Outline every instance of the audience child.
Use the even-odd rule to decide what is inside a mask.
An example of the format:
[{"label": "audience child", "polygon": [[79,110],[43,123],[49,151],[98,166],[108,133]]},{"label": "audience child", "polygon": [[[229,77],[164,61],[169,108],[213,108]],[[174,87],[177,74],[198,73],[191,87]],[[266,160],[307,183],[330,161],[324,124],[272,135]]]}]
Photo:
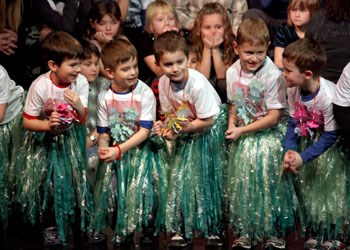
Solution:
[{"label": "audience child", "polygon": [[[318,236],[318,240],[324,239],[321,249],[332,246],[337,249],[343,244],[336,240],[341,240],[344,235],[344,228],[348,220],[348,195],[347,178],[349,178],[348,168],[349,164],[340,148],[341,142],[337,142],[338,128],[334,118],[332,101],[335,95],[336,88],[335,84],[321,77],[324,68],[326,64],[326,54],[324,48],[312,40],[305,38],[289,44],[283,54],[283,75],[286,80],[289,109],[288,127],[286,134],[283,170],[289,172],[298,173],[301,179],[298,189],[301,189],[303,199],[301,205],[306,207],[306,225],[311,228],[313,236]],[[311,238],[305,244],[305,249],[317,248],[315,240]]]},{"label": "audience child", "polygon": [[283,110],[286,105],[286,100],[284,80],[281,76],[280,72],[270,58],[266,56],[270,41],[268,29],[262,19],[244,19],[238,30],[234,48],[240,58],[227,71],[226,77],[227,81],[227,98],[230,104],[228,127],[225,138],[232,141],[228,149],[228,181],[227,179],[229,219],[231,227],[240,237],[233,242],[232,249],[244,248],[251,249],[253,240],[266,239],[265,248],[277,246],[281,249],[285,249],[285,242],[282,238],[286,237],[286,232],[295,226],[294,210],[296,197],[292,189],[289,176],[279,176],[282,162],[282,141],[284,137],[285,126],[283,120]]},{"label": "audience child", "polygon": [[205,4],[199,11],[194,23],[194,26],[191,32],[191,38],[193,43],[198,46],[199,54],[199,60],[198,71],[200,72],[208,78],[220,96],[222,102],[226,102],[226,71],[234,61],[235,57],[233,46],[233,41],[234,37],[231,28],[227,11],[221,4],[215,2]]},{"label": "audience child", "polygon": [[161,34],[167,31],[172,30],[179,31],[179,22],[175,11],[172,5],[166,1],[162,0],[158,0],[149,4],[146,9],[145,26],[145,30],[141,37],[142,43],[140,46],[140,59],[139,63],[140,69],[140,79],[147,83],[150,86],[155,79],[163,74],[159,66],[155,62],[153,51],[153,44],[155,39]]},{"label": "audience child", "polygon": [[276,35],[274,39],[274,61],[277,67],[281,69],[282,67],[282,54],[286,46],[290,43],[295,41],[300,38],[304,38],[306,29],[310,19],[316,11],[320,9],[319,0],[290,0],[288,7],[288,17],[287,24],[283,24],[279,25],[277,31]]}]

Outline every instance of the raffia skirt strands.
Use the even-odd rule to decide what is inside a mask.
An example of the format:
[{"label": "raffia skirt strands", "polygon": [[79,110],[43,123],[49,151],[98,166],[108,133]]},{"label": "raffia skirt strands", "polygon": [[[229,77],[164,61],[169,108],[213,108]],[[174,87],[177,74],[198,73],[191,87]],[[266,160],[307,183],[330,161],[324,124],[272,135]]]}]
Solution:
[{"label": "raffia skirt strands", "polygon": [[[349,238],[350,194],[349,186],[350,178],[350,162],[347,157],[349,148],[344,148],[342,138],[338,138],[337,142],[330,148],[317,158],[304,166],[300,169],[299,173],[301,181],[301,188],[303,200],[300,204],[304,205],[306,209],[306,225],[310,227],[324,239],[345,239]],[[306,148],[319,138],[318,134],[314,139],[306,139],[302,141],[302,148]]]},{"label": "raffia skirt strands", "polygon": [[165,214],[165,207],[167,180],[166,176],[167,164],[167,152],[166,148],[160,148],[157,136],[151,136],[147,141],[135,148],[130,150],[122,155],[120,161],[108,164],[100,162],[97,174],[94,194],[95,210],[93,227],[95,231],[102,231],[108,225],[115,225],[115,241],[117,236],[124,241],[127,236],[137,230],[141,230],[143,226],[148,226],[150,222],[158,230],[164,226]]},{"label": "raffia skirt strands", "polygon": [[269,237],[276,236],[281,237],[285,236],[287,231],[294,228],[298,215],[298,204],[297,193],[295,192],[293,183],[296,176],[291,174],[281,173],[283,154],[283,145],[286,128],[286,123],[282,122],[275,128],[269,129],[261,132],[251,133],[242,136],[236,141],[231,143],[228,150],[228,194],[229,216],[230,224],[236,234],[254,239],[264,239],[264,237]]},{"label": "raffia skirt strands", "polygon": [[166,210],[166,230],[169,232],[184,233],[186,238],[192,238],[194,231],[207,237],[213,233],[217,233],[223,220],[224,203],[223,199],[224,195],[224,187],[226,162],[225,133],[227,126],[227,118],[228,110],[226,105],[222,105],[218,116],[213,125],[203,132],[184,135],[180,135],[176,140],[173,154],[174,158],[170,167],[168,195]]},{"label": "raffia skirt strands", "polygon": [[22,113],[19,113],[15,119],[10,122],[6,124],[0,125],[0,223],[2,223],[5,230],[8,224],[8,220],[9,214],[11,210],[12,204],[12,193],[14,189],[13,177],[11,173],[10,166],[11,161],[13,154],[16,149],[14,145],[18,145],[16,142],[20,141],[22,137],[19,131],[22,124]]},{"label": "raffia skirt strands", "polygon": [[85,153],[85,126],[73,126],[63,134],[55,135],[50,133],[26,131],[22,143],[17,152],[17,156],[13,161],[11,165],[13,170],[16,174],[15,181],[17,189],[15,199],[21,208],[25,218],[33,224],[42,222],[44,213],[51,209],[49,204],[53,203],[53,207],[55,214],[55,219],[62,243],[67,244],[66,232],[69,225],[75,222],[76,213],[78,207],[80,214],[80,227],[82,231],[89,230],[93,209],[93,202],[90,184],[87,177],[87,172],[88,168]]}]

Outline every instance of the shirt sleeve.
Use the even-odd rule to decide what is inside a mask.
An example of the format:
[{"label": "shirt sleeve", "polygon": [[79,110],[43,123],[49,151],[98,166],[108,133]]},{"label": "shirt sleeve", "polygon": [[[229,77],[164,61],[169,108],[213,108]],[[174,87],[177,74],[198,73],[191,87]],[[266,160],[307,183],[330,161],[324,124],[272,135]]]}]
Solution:
[{"label": "shirt sleeve", "polygon": [[307,148],[300,154],[304,164],[305,164],[313,160],[322,154],[336,142],[338,133],[337,134],[337,130],[333,131],[325,131],[317,141],[312,145]]}]

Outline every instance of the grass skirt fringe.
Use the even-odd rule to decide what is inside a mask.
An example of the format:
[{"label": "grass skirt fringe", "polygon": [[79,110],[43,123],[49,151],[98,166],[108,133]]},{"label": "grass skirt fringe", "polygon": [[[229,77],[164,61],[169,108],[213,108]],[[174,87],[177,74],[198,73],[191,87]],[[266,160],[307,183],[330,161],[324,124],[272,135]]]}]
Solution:
[{"label": "grass skirt fringe", "polygon": [[230,145],[228,152],[228,194],[229,216],[230,224],[236,234],[255,239],[261,239],[274,236],[280,237],[284,237],[289,229],[294,229],[298,210],[298,200],[293,184],[295,176],[285,173],[281,175],[281,171],[283,155],[283,149],[282,145],[286,129],[286,125],[281,123],[275,128],[266,130],[261,132],[251,133],[244,135]]},{"label": "grass skirt fringe", "polygon": [[53,201],[53,209],[55,213],[55,219],[60,236],[63,244],[67,244],[66,239],[66,231],[69,224],[75,222],[77,207],[80,213],[81,230],[89,229],[93,207],[91,188],[87,178],[87,163],[85,155],[85,126],[78,127],[74,126],[63,134],[57,135],[41,132],[34,132],[26,131],[23,138],[21,145],[18,146],[17,155],[11,164],[16,186],[16,202],[20,205],[25,218],[33,224],[43,220],[43,216],[46,211],[52,209],[50,205]]},{"label": "grass skirt fringe", "polygon": [[187,238],[192,238],[194,231],[207,237],[212,233],[217,233],[220,226],[223,220],[223,213],[224,203],[223,204],[225,172],[226,164],[225,132],[227,128],[227,106],[223,105],[218,116],[213,125],[204,132],[179,136],[175,142],[174,157],[170,169],[168,196],[166,208],[166,230],[169,232],[184,233]]},{"label": "grass skirt fringe", "polygon": [[[349,208],[350,204],[349,202],[350,192],[349,188],[350,176],[350,162],[347,157],[349,149],[342,146],[342,139],[339,138],[335,144],[324,153],[314,160],[305,165],[299,172],[301,183],[301,188],[303,199],[303,203],[305,206],[307,215],[306,220],[307,225],[315,232],[319,234],[320,238],[329,239],[349,239]],[[313,139],[308,141],[304,140],[301,147],[305,148],[314,143]]]},{"label": "grass skirt fringe", "polygon": [[10,122],[6,124],[0,125],[0,223],[2,223],[5,230],[8,225],[8,217],[11,210],[11,206],[12,202],[11,199],[13,188],[13,179],[10,173],[10,166],[12,155],[12,153],[15,149],[14,142],[20,138],[19,131],[19,127],[21,126],[22,116],[21,112],[15,119]]},{"label": "grass skirt fringe", "polygon": [[115,236],[119,237],[123,240],[130,234],[136,230],[140,230],[144,226],[148,226],[148,223],[153,222],[158,231],[164,224],[164,217],[167,181],[166,176],[167,163],[166,162],[166,149],[160,149],[157,141],[159,138],[152,136],[143,144],[123,154],[120,161],[113,163],[106,164],[101,162],[97,171],[94,199],[96,206],[95,210],[93,227],[95,231],[102,231],[106,225],[115,225]]}]

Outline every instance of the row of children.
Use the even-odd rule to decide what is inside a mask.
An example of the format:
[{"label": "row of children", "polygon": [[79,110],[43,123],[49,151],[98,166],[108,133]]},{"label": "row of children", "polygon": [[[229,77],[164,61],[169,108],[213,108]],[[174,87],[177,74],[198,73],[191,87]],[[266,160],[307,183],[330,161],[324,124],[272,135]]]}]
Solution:
[{"label": "row of children", "polygon": [[[156,62],[164,74],[159,80],[159,92],[162,121],[154,122],[156,114],[156,101],[150,88],[138,78],[137,52],[133,45],[123,38],[107,42],[102,49],[101,56],[105,73],[111,82],[97,97],[97,103],[88,104],[89,84],[80,73],[85,66],[98,64],[98,51],[85,55],[80,43],[66,33],[54,32],[43,41],[43,54],[50,70],[32,83],[25,101],[22,126],[21,102],[25,93],[3,74],[5,99],[1,107],[5,114],[1,129],[3,159],[7,159],[2,168],[2,220],[5,225],[12,206],[21,208],[24,218],[32,223],[43,222],[43,227],[52,222],[49,215],[54,211],[56,227],[45,231],[45,244],[67,243],[67,229],[70,224],[77,225],[98,241],[98,233],[108,225],[113,226],[115,234],[114,242],[119,243],[132,233],[152,224],[156,235],[161,229],[174,234],[172,244],[182,246],[196,234],[208,237],[208,244],[223,244],[217,236],[224,221],[228,220],[238,238],[232,246],[250,248],[253,239],[267,239],[266,246],[285,248],[284,238],[300,221],[303,229],[311,228],[320,240],[307,243],[321,244],[321,238],[347,240],[349,207],[348,194],[347,148],[342,148],[342,139],[337,137],[337,128],[332,110],[332,103],[336,88],[334,84],[320,77],[326,61],[325,53],[319,45],[306,38],[290,44],[283,53],[283,74],[266,55],[269,44],[269,35],[266,25],[259,19],[247,19],[240,25],[234,47],[239,58],[226,72],[229,107],[221,103],[219,96],[205,76],[194,70],[188,68],[188,47],[185,39],[175,31],[164,32],[155,40],[154,53]],[[88,176],[85,144],[98,144],[99,161],[93,192]],[[96,130],[97,142],[90,136],[86,137],[85,123],[90,117],[87,112],[87,106],[96,106]],[[288,106],[288,124],[283,111]]]}]

